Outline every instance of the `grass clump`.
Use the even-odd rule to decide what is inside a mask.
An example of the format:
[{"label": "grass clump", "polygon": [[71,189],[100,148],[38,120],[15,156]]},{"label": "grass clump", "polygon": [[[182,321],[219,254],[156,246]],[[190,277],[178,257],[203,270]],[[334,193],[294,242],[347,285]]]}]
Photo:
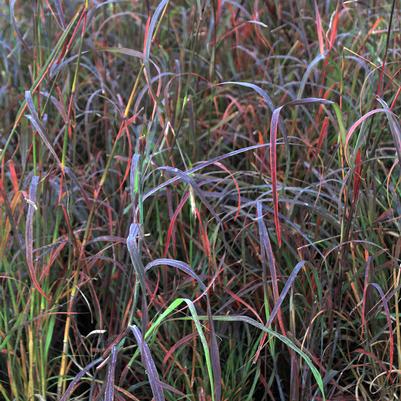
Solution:
[{"label": "grass clump", "polygon": [[366,2],[172,0],[152,1],[12,1],[1,1],[0,82],[0,296],[0,398],[6,401],[66,400],[239,400],[393,400],[399,398],[401,360],[400,297],[401,209],[400,166],[401,157],[400,88],[398,55],[400,14],[396,1]]}]

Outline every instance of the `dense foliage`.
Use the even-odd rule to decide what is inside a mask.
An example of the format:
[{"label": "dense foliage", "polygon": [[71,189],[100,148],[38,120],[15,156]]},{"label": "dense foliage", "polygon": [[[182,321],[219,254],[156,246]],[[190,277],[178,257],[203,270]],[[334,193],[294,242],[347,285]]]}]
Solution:
[{"label": "dense foliage", "polygon": [[401,216],[400,39],[400,3],[394,0],[341,1],[329,0],[114,0],[2,0],[0,11],[0,398],[5,401],[62,400],[196,400],[224,401],[397,400],[400,394],[401,348],[400,307]]}]

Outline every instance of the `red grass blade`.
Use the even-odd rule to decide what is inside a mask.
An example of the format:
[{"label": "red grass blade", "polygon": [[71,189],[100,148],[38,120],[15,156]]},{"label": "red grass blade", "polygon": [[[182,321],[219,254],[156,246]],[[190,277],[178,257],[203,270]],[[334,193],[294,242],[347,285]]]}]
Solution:
[{"label": "red grass blade", "polygon": [[348,131],[345,141],[345,156],[348,163],[349,164],[350,164],[348,148],[349,142],[353,134],[356,130],[366,119],[375,114],[380,113],[386,112],[385,109],[381,108],[379,109],[375,109],[368,112],[357,120],[356,122],[352,124],[352,125]]},{"label": "red grass blade", "polygon": [[255,309],[249,303],[244,300],[239,296],[227,288],[225,291],[227,292],[227,294],[231,296],[234,300],[240,304],[241,304],[252,313],[257,320],[262,324],[263,324],[263,322],[261,318]]},{"label": "red grass blade", "polygon": [[202,244],[205,252],[209,259],[210,261],[211,257],[211,249],[208,235],[207,234],[207,230],[206,230],[202,221],[202,217],[201,217],[199,209],[195,206],[194,212],[199,224],[199,232]]},{"label": "red grass blade", "polygon": [[277,190],[277,154],[276,150],[277,132],[278,125],[280,113],[282,106],[274,110],[271,121],[270,136],[270,168],[272,184],[273,207],[274,209],[274,221],[278,243],[280,248],[282,243],[281,234],[281,229],[279,219],[278,195]]},{"label": "red grass blade", "polygon": [[332,23],[329,40],[329,50],[331,50],[333,48],[337,35],[339,18],[340,14],[340,10],[338,4],[337,6],[334,17],[332,21]]},{"label": "red grass blade", "polygon": [[164,257],[166,257],[168,252],[168,249],[170,245],[171,239],[173,235],[175,230],[175,226],[177,218],[188,199],[190,195],[190,191],[187,191],[183,196],[176,209],[174,212],[173,216],[171,218],[167,233],[167,235],[164,248]]},{"label": "red grass blade", "polygon": [[361,152],[362,151],[358,150],[356,158],[356,164],[354,173],[353,194],[353,198],[352,203],[355,204],[355,203],[358,198],[361,180],[362,161],[361,156]]},{"label": "red grass blade", "polygon": [[167,365],[166,364],[170,358],[172,358],[174,353],[182,346],[188,343],[192,340],[197,337],[197,334],[198,333],[194,332],[181,338],[171,347],[165,355],[163,359],[163,365]]},{"label": "red grass blade", "polygon": [[14,192],[16,193],[14,194],[18,193],[19,189],[18,177],[16,172],[15,167],[13,160],[10,160],[9,162],[9,166],[10,176]]},{"label": "red grass blade", "polygon": [[329,117],[326,116],[324,119],[320,132],[318,142],[316,148],[317,148],[316,153],[316,157],[320,152],[324,141],[327,136],[328,129],[329,123]]},{"label": "red grass blade", "polygon": [[233,182],[236,189],[237,195],[237,211],[235,215],[233,219],[235,222],[240,214],[241,208],[241,193],[239,185],[236,179],[229,169],[219,162],[215,162],[214,164],[229,174]]},{"label": "red grass blade", "polygon": [[318,7],[316,0],[314,0],[315,13],[316,15],[315,20],[317,33],[319,46],[319,50],[321,55],[323,55],[325,51],[324,48],[324,36],[321,19],[320,13]]}]

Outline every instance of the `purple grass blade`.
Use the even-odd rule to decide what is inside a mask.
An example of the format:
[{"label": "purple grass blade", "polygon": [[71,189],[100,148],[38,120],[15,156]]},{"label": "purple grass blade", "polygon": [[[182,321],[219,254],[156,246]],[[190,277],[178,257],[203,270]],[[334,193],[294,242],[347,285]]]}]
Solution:
[{"label": "purple grass blade", "polygon": [[45,129],[43,125],[40,120],[35,107],[32,98],[30,90],[25,91],[25,99],[29,110],[31,114],[25,116],[31,123],[33,127],[38,133],[43,142],[59,165],[61,166],[61,163],[55,151],[49,141],[45,133]]},{"label": "purple grass blade", "polygon": [[296,265],[288,278],[284,287],[280,295],[278,300],[275,305],[272,311],[268,321],[266,324],[267,328],[271,324],[280,309],[281,305],[283,302],[285,297],[292,286],[299,272],[305,264],[306,262],[303,260]]},{"label": "purple grass blade", "polygon": [[183,181],[192,187],[194,191],[200,199],[201,201],[210,212],[216,220],[221,224],[221,220],[214,209],[208,201],[207,201],[199,187],[194,180],[190,177],[188,173],[176,168],[165,166],[159,168],[162,170],[166,170],[172,174],[180,177],[182,181]]},{"label": "purple grass blade", "polygon": [[129,234],[127,238],[126,242],[131,259],[134,268],[138,276],[143,291],[145,291],[145,269],[142,262],[140,255],[139,248],[139,243],[141,234],[140,233],[140,225],[134,223],[130,225]]},{"label": "purple grass blade", "polygon": [[139,244],[141,236],[140,230],[141,229],[139,224],[134,223],[130,225],[129,234],[126,243],[130,255],[131,261],[139,281],[142,293],[142,318],[143,328],[147,327],[148,317],[148,311],[146,297],[146,286],[145,269],[141,257]]},{"label": "purple grass blade", "polygon": [[130,328],[137,342],[146,371],[154,398],[155,401],[165,401],[163,387],[160,381],[158,373],[153,359],[149,348],[140,330],[137,326],[133,325]]},{"label": "purple grass blade", "polygon": [[[275,303],[277,303],[279,298],[278,282],[276,269],[276,265],[274,256],[268,232],[264,223],[263,220],[262,203],[258,200],[256,204],[257,208],[257,214],[259,230],[260,242],[261,246],[262,262],[265,271],[266,259],[266,255],[272,281],[273,292],[274,298]],[[277,312],[280,312],[279,308]]]},{"label": "purple grass blade", "polygon": [[29,49],[29,47],[25,40],[24,40],[23,36],[20,31],[17,24],[15,17],[15,11],[14,11],[16,0],[11,0],[10,3],[10,12],[11,20],[13,27],[18,39],[21,43],[26,49]]},{"label": "purple grass blade", "polygon": [[311,62],[308,66],[300,83],[298,92],[297,96],[300,100],[303,93],[308,79],[313,69],[319,62],[325,59],[325,55],[320,53],[311,61]]},{"label": "purple grass blade", "polygon": [[144,48],[144,55],[146,60],[149,60],[150,54],[150,49],[153,37],[154,32],[160,16],[163,10],[166,6],[168,4],[169,0],[162,0],[159,4],[155,10],[150,22],[149,27],[146,33]]},{"label": "purple grass blade", "polygon": [[316,103],[324,105],[329,105],[333,104],[333,101],[328,100],[320,98],[311,97],[309,98],[295,99],[283,105],[282,107],[291,106],[297,106],[311,104]]},{"label": "purple grass blade", "polygon": [[[62,59],[62,61],[58,62],[56,61],[51,65],[49,73],[50,77],[50,78],[54,78],[57,74],[61,72],[61,70],[73,61],[77,59],[78,57],[78,55],[73,55],[73,56],[66,58]],[[86,53],[88,53],[84,51],[80,54],[82,55]]]},{"label": "purple grass blade", "polygon": [[114,399],[114,391],[115,371],[117,359],[117,348],[113,345],[111,352],[110,360],[108,364],[106,383],[104,394],[104,401],[113,401]]},{"label": "purple grass blade", "polygon": [[183,262],[172,259],[162,258],[158,259],[156,259],[152,261],[145,266],[145,271],[148,271],[154,267],[158,266],[162,266],[164,265],[174,267],[182,271],[197,281],[202,291],[203,291],[207,288],[200,278],[192,269],[189,265]]},{"label": "purple grass blade", "polygon": [[72,169],[67,166],[65,166],[64,169],[65,173],[70,177],[73,182],[79,189],[85,201],[89,208],[91,205],[91,201],[88,196],[87,192],[86,192],[75,174]]},{"label": "purple grass blade", "polygon": [[101,357],[100,357],[89,364],[80,371],[74,378],[69,385],[66,391],[60,399],[59,401],[67,401],[74,390],[75,388],[78,384],[82,377],[93,368],[101,362],[102,362],[103,358]]},{"label": "purple grass blade", "polygon": [[65,22],[64,15],[62,7],[60,0],[54,0],[57,13],[58,14],[56,14],[59,20],[60,24],[64,29],[66,25]]},{"label": "purple grass blade", "polygon": [[[251,145],[253,146],[246,147],[232,151],[223,155],[218,156],[207,161],[202,162],[198,165],[184,172],[187,174],[191,174],[201,170],[211,165],[224,159],[229,158],[248,151],[255,150],[267,147],[270,147],[270,144],[266,143],[265,144]],[[153,188],[143,195],[143,202],[148,198],[167,186],[177,181],[182,177],[176,176]],[[282,142],[277,141],[277,145]]]},{"label": "purple grass blade", "polygon": [[227,81],[220,84],[218,85],[228,85],[228,84],[241,86],[246,87],[252,89],[258,94],[261,96],[272,112],[274,111],[275,107],[269,95],[262,89],[258,86],[252,83],[246,82]]},{"label": "purple grass blade", "polygon": [[40,94],[50,100],[56,108],[62,117],[65,123],[69,122],[68,121],[68,116],[66,111],[62,103],[49,93],[44,91],[40,91]]}]

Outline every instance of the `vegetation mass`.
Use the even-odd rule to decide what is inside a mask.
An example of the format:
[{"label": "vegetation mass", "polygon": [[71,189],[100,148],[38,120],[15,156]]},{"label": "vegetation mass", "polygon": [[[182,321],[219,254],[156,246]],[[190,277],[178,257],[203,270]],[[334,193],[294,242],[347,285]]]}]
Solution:
[{"label": "vegetation mass", "polygon": [[400,263],[401,259],[401,150],[400,5],[399,1],[273,0],[1,0],[0,13],[0,399],[5,401],[84,400],[298,401],[397,400],[401,397]]}]

